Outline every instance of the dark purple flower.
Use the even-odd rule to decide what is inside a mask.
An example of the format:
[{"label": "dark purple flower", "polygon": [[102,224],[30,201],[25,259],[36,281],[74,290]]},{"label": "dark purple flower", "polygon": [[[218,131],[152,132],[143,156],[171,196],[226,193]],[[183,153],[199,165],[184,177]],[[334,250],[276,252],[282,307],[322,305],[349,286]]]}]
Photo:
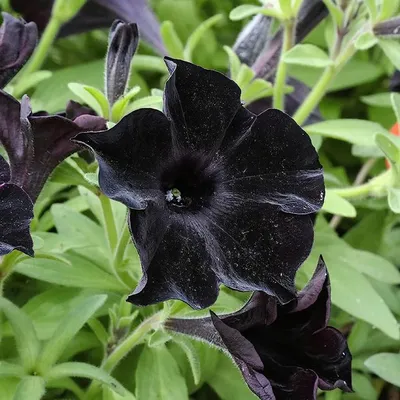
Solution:
[{"label": "dark purple flower", "polygon": [[134,23],[130,24],[117,20],[113,22],[110,30],[108,48],[106,60],[106,82],[107,96],[110,107],[121,97],[125,94],[126,89],[130,74],[132,58],[137,48],[139,40],[139,35],[137,25]]},{"label": "dark purple flower", "polygon": [[0,158],[0,212],[1,216],[0,221],[0,256],[5,255],[16,249],[33,257],[33,242],[29,230],[29,226],[33,216],[33,204],[27,193],[18,186],[10,182],[10,172],[9,165],[1,155]]},{"label": "dark purple flower", "polygon": [[8,83],[23,66],[33,52],[37,43],[38,34],[36,25],[33,23],[27,23],[8,14],[3,12],[3,22],[0,28],[0,89],[5,87]]},{"label": "dark purple flower", "polygon": [[373,27],[373,31],[375,35],[382,38],[383,39],[396,39],[400,38],[400,17],[398,16],[392,18],[378,23]]},{"label": "dark purple flower", "polygon": [[79,133],[86,130],[101,130],[106,128],[105,119],[90,115],[80,115],[72,121],[60,115],[46,115],[46,113],[32,114],[28,98],[25,95],[20,103],[6,92],[0,91],[0,140],[7,152],[10,160],[11,174],[11,182],[22,188],[34,202],[49,176],[56,166],[67,157],[79,149],[70,139]]},{"label": "dark purple flower", "polygon": [[307,286],[298,295],[298,299],[282,307],[274,297],[260,292],[255,293],[244,308],[235,313],[220,317],[211,312],[211,318],[193,319],[171,319],[166,322],[167,329],[202,339],[220,347],[230,354],[240,369],[245,380],[251,390],[262,400],[315,400],[317,396],[317,389],[330,390],[337,388],[351,392],[351,356],[344,337],[339,331],[332,327],[327,326],[330,314],[330,290],[329,279],[324,261],[320,259],[315,274]]},{"label": "dark purple flower", "polygon": [[151,109],[140,109],[128,115],[110,130],[96,134],[86,133],[79,135],[76,140],[92,149],[96,155],[100,168],[99,180],[101,189],[106,195],[125,204],[130,209],[129,222],[132,235],[140,256],[143,270],[143,277],[129,300],[136,304],[145,305],[173,298],[182,300],[196,308],[203,308],[213,304],[217,297],[220,283],[240,291],[261,290],[274,294],[284,303],[294,298],[294,277],[298,268],[309,254],[313,240],[313,229],[310,215],[320,209],[324,198],[324,187],[322,171],[317,154],[307,134],[287,115],[277,110],[269,110],[257,117],[241,106],[239,86],[223,75],[183,61],[165,58],[171,75],[166,85],[164,96],[164,113]]},{"label": "dark purple flower", "polygon": [[[143,37],[155,50],[161,54],[167,54],[160,35],[159,24],[155,16],[149,6],[147,0],[88,0],[76,16],[62,28],[61,35],[64,36],[110,26],[115,19],[119,19],[128,22],[134,22],[138,24]],[[10,3],[15,10],[23,15],[26,20],[37,22],[40,31],[43,31],[50,17],[53,0],[11,0]]]}]

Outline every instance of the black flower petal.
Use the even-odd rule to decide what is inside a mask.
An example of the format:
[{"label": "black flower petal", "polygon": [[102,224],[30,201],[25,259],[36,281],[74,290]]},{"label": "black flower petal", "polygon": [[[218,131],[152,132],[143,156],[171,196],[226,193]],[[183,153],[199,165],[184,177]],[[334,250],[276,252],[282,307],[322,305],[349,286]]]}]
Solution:
[{"label": "black flower petal", "polygon": [[138,304],[149,304],[169,298],[178,298],[197,308],[209,306],[217,298],[217,285],[221,283],[238,290],[259,290],[278,296],[281,302],[287,303],[294,298],[294,277],[298,268],[308,255],[312,246],[313,232],[310,215],[321,207],[324,195],[322,172],[316,153],[306,133],[287,115],[277,110],[270,110],[257,118],[240,104],[240,90],[235,83],[217,72],[207,70],[182,61],[167,59],[171,74],[165,93],[165,113],[144,109],[133,112],[111,129],[105,132],[80,134],[75,140],[92,148],[100,165],[100,187],[106,195],[123,203],[130,208],[130,223],[132,235],[140,256],[144,275],[138,287],[128,300]]},{"label": "black flower petal", "polygon": [[1,216],[0,221],[0,256],[5,255],[16,249],[25,253],[33,257],[33,242],[29,232],[29,226],[33,216],[33,204],[28,195],[21,188],[14,184],[8,183],[10,176],[10,170],[7,162],[0,155],[0,212]]},{"label": "black flower petal", "polygon": [[36,26],[34,23],[27,23],[8,14],[3,11],[3,23],[0,27],[0,89],[5,87],[7,84],[23,66],[33,52],[37,42],[38,34]]},{"label": "black flower petal", "polygon": [[255,293],[246,306],[237,312],[220,318],[211,312],[211,318],[193,319],[171,319],[166,322],[166,329],[192,336],[208,341],[228,352],[239,367],[246,382],[252,391],[261,399],[270,399],[285,400],[289,399],[316,400],[318,387],[325,390],[337,388],[347,391],[351,391],[351,355],[343,335],[334,328],[326,326],[329,315],[329,280],[324,262],[322,258],[313,277],[307,286],[293,302],[283,306],[278,304],[275,298],[263,293]]},{"label": "black flower petal", "polygon": [[[156,17],[149,7],[147,0],[88,0],[78,13],[73,19],[63,26],[61,32],[61,36],[66,36],[91,30],[100,28],[109,27],[115,19],[120,19],[126,22],[137,22],[144,39],[156,49],[161,54],[167,54],[161,38],[159,28],[159,24]],[[36,22],[40,31],[44,30],[50,18],[51,10],[54,0],[11,0],[10,4],[17,12],[21,13],[26,20]]]},{"label": "black flower petal", "polygon": [[208,150],[218,148],[230,124],[241,106],[240,97],[240,89],[232,80],[228,79],[222,74],[215,71],[203,69],[190,63],[166,57],[166,63],[171,75],[166,84],[164,98],[164,105],[165,113],[172,123],[174,142],[191,150]]},{"label": "black flower petal", "polygon": [[73,121],[58,115],[33,115],[30,108],[29,99],[25,96],[20,103],[11,96],[0,90],[0,140],[9,155],[11,170],[11,182],[16,184],[25,190],[34,202],[50,174],[58,164],[71,154],[80,148],[69,139],[88,129],[105,128],[105,120],[99,117],[82,115]]}]

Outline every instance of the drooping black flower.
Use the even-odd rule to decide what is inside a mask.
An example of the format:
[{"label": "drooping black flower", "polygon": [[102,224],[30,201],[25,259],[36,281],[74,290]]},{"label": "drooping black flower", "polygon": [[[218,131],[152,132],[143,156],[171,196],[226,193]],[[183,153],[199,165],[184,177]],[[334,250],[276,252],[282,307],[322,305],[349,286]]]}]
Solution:
[{"label": "drooping black flower", "polygon": [[18,186],[10,182],[10,171],[9,166],[4,158],[0,155],[0,212],[1,216],[0,221],[0,256],[5,255],[16,249],[33,257],[33,242],[29,232],[29,226],[33,216],[33,204],[27,193]]},{"label": "drooping black flower", "polygon": [[197,308],[209,306],[217,299],[219,283],[241,291],[258,290],[274,293],[283,303],[292,300],[294,293],[294,277],[298,268],[310,252],[313,240],[313,228],[309,215],[321,207],[324,196],[323,177],[317,154],[305,132],[287,115],[277,110],[269,110],[257,117],[241,106],[240,89],[233,81],[217,72],[208,70],[183,61],[165,58],[171,75],[166,85],[164,96],[164,113],[151,109],[140,109],[128,115],[108,132],[80,134],[76,140],[94,150],[100,166],[99,182],[102,190],[106,195],[123,203],[130,208],[129,221],[131,232],[142,262],[143,277],[135,291],[128,299],[135,304],[145,305],[173,298],[182,300]]},{"label": "drooping black flower", "polygon": [[313,277],[307,286],[298,294],[298,298],[285,306],[279,305],[276,298],[260,292],[255,293],[244,308],[235,313],[221,317],[212,313],[211,318],[191,319],[171,319],[166,322],[167,329],[202,339],[220,347],[230,354],[240,369],[243,376],[250,389],[262,400],[315,400],[317,396],[317,389],[330,390],[337,388],[351,392],[351,356],[344,337],[339,331],[332,327],[327,326],[330,314],[330,289],[329,280],[325,264],[321,258]]},{"label": "drooping black flower", "polygon": [[[166,51],[161,38],[160,33],[159,24],[154,14],[150,8],[147,0],[88,0],[76,16],[61,29],[61,36],[65,36],[105,27],[109,27],[116,18],[128,22],[136,22],[139,26],[144,39],[158,52],[164,55]],[[51,10],[54,0],[11,0],[10,3],[14,10],[22,14],[26,20],[36,22],[42,32],[50,19]]]},{"label": "drooping black flower", "polygon": [[4,12],[2,14],[3,22],[0,28],[0,89],[5,87],[9,82],[23,66],[33,52],[37,42],[38,34],[36,25],[33,23],[27,23]]},{"label": "drooping black flower", "polygon": [[10,181],[20,187],[30,196],[31,200],[35,201],[46,180],[57,165],[67,157],[79,149],[70,139],[79,133],[86,130],[97,130],[106,129],[105,120],[99,117],[85,114],[76,117],[74,121],[59,115],[48,115],[44,113],[32,114],[28,97],[24,96],[21,103],[8,94],[0,90],[0,141],[6,150],[10,159],[11,175]]}]

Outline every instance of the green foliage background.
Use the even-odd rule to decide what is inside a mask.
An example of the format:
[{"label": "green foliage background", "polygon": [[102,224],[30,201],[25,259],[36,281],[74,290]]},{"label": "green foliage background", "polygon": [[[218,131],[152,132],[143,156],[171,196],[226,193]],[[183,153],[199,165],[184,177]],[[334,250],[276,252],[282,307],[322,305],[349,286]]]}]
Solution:
[{"label": "green foliage background", "polygon": [[[32,224],[36,257],[32,259],[18,253],[5,257],[0,266],[1,289],[0,396],[1,400],[76,399],[200,400],[205,399],[239,400],[254,399],[232,362],[217,350],[181,337],[171,337],[159,327],[163,312],[183,316],[202,316],[178,302],[138,309],[125,303],[126,296],[135,286],[141,274],[138,256],[132,244],[122,254],[114,251],[115,247],[126,242],[125,208],[103,197],[93,185],[94,169],[74,155],[58,167],[35,206],[35,219]],[[399,398],[400,374],[400,271],[400,215],[389,208],[387,197],[372,191],[366,196],[353,196],[350,203],[341,196],[341,189],[350,186],[367,163],[367,180],[385,171],[384,156],[376,141],[376,134],[380,132],[385,136],[397,119],[388,90],[388,82],[397,64],[379,46],[357,53],[334,80],[319,106],[325,121],[305,127],[318,149],[324,168],[328,195],[324,210],[317,218],[314,248],[310,257],[298,273],[298,283],[301,288],[312,275],[318,256],[323,254],[331,276],[333,305],[331,324],[347,334],[354,360],[353,364],[354,394],[343,394],[338,391],[319,395],[329,400]],[[152,0],[152,5],[162,25],[164,40],[172,56],[183,55],[200,65],[225,72],[229,70],[228,55],[222,46],[232,46],[245,21],[229,21],[229,13],[236,6],[256,3],[250,0]],[[34,110],[61,111],[69,99],[81,100],[79,87],[71,92],[71,82],[103,89],[107,31],[96,31],[56,41],[44,66],[53,75],[29,89]],[[134,98],[132,109],[145,104],[159,105],[158,89],[162,89],[167,73],[162,60],[142,42],[138,53],[134,59],[130,87],[138,85],[142,89]],[[220,314],[241,308],[248,296],[222,289],[218,303],[211,308]],[[320,75],[321,69],[290,63],[288,74],[313,87]],[[303,41],[326,50],[330,39],[331,21],[325,20]],[[205,31],[193,39],[192,33],[210,17],[215,17]]]}]

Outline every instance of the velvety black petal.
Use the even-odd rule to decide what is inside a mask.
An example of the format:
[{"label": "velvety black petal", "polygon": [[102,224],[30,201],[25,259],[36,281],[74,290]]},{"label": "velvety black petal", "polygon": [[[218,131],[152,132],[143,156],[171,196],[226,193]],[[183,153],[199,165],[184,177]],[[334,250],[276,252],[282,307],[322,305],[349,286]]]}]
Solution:
[{"label": "velvety black petal", "polygon": [[28,195],[18,186],[10,183],[4,183],[0,185],[0,212],[1,216],[0,221],[0,256],[7,254],[16,249],[33,257],[33,242],[29,232],[29,226],[33,216],[33,204]]},{"label": "velvety black petal", "polygon": [[278,110],[270,109],[259,115],[253,125],[250,133],[226,154],[228,167],[230,170],[226,184],[233,193],[238,193],[249,201],[275,205],[285,212],[295,214],[309,214],[318,211],[322,206],[324,199],[324,184],[322,168],[318,160],[318,156],[307,134],[287,115]]},{"label": "velvety black petal", "polygon": [[6,13],[2,13],[3,19],[3,23],[0,27],[0,88],[4,88],[7,84],[23,66],[33,52],[37,42],[38,34],[36,26],[34,23],[27,23]]},{"label": "velvety black petal", "polygon": [[339,388],[345,391],[352,391],[351,376],[351,355],[344,337],[342,333],[332,327],[328,327],[304,339],[303,346],[305,358],[304,360],[307,366],[313,370],[319,376],[319,388],[326,390],[331,390],[335,388]]},{"label": "velvety black petal", "polygon": [[77,136],[74,140],[91,148],[95,153],[100,166],[99,181],[101,189],[108,197],[119,201],[133,209],[144,209],[149,200],[157,200],[165,196],[159,183],[160,165],[168,160],[172,145],[169,122],[161,112],[151,109],[139,109],[123,118],[120,122],[108,131],[83,133]]},{"label": "velvety black petal", "polygon": [[285,385],[274,385],[274,392],[276,400],[317,400],[318,379],[315,373],[310,370],[305,370],[299,369],[292,375],[291,375],[288,381]]},{"label": "velvety black petal", "polygon": [[313,228],[309,216],[297,216],[280,212],[276,207],[268,205],[257,205],[244,202],[240,207],[233,207],[221,216],[208,218],[210,230],[214,237],[213,242],[222,266],[219,272],[220,281],[230,288],[242,291],[249,291],[260,290],[277,296],[283,304],[293,300],[295,294],[294,279],[297,270],[309,255],[313,241]]},{"label": "velvety black petal", "polygon": [[[63,26],[61,30],[61,36],[66,36],[95,29],[109,27],[115,19],[120,19],[126,22],[134,22],[138,23],[141,34],[146,41],[153,46],[156,51],[165,56],[166,51],[161,38],[159,24],[156,17],[149,7],[147,0],[88,0],[79,12],[76,17]],[[44,31],[49,19],[53,0],[10,0],[10,4],[17,12],[21,13],[26,20],[36,22],[40,31]]]},{"label": "velvety black petal", "polygon": [[129,221],[132,234],[140,256],[143,272],[143,276],[138,286],[133,294],[129,296],[128,300],[137,305],[146,305],[170,299],[179,299],[187,303],[194,308],[205,308],[211,305],[216,301],[218,294],[218,282],[213,270],[213,265],[215,261],[207,250],[211,238],[200,234],[195,217],[191,219],[185,218],[181,215],[172,213],[165,207],[161,208],[150,203],[145,210],[131,210]]},{"label": "velvety black petal", "polygon": [[204,151],[217,150],[223,138],[233,119],[241,106],[240,95],[240,88],[231,80],[222,74],[215,71],[205,69],[187,62],[166,58],[166,63],[171,75],[166,84],[164,96],[164,103],[165,113],[172,123],[175,145],[180,148]]},{"label": "velvety black petal", "polygon": [[11,182],[16,184],[25,190],[34,202],[47,179],[56,166],[68,156],[80,148],[70,139],[84,130],[97,127],[105,127],[103,118],[91,116],[82,116],[77,119],[77,123],[58,115],[31,115],[29,100],[26,96],[22,99],[21,104],[12,97],[4,92],[0,91],[0,140],[9,155],[11,171]]},{"label": "velvety black petal", "polygon": [[262,373],[264,366],[254,346],[237,330],[228,326],[211,311],[211,320],[225,347],[233,358],[240,369],[245,380],[250,389],[262,400],[273,400],[275,399],[271,384],[268,380]]},{"label": "velvety black petal", "polygon": [[66,110],[66,117],[69,119],[74,120],[78,117],[82,115],[96,115],[96,113],[91,108],[84,106],[83,106],[79,103],[72,100],[71,100],[67,103]]}]

